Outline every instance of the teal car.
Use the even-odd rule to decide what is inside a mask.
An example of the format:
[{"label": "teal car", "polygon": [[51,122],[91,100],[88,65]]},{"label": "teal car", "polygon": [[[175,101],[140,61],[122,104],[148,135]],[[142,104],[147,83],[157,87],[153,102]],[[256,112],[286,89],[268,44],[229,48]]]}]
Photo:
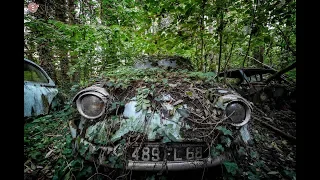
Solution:
[{"label": "teal car", "polygon": [[[73,98],[74,106],[79,114],[79,118],[70,120],[69,125],[73,141],[75,152],[89,161],[93,161],[97,164],[112,168],[123,168],[140,171],[161,171],[166,170],[170,171],[196,169],[217,166],[230,157],[228,149],[236,143],[248,144],[251,140],[248,124],[251,118],[252,104],[232,90],[212,81],[211,77],[202,76],[188,70],[179,70],[175,69],[167,70],[156,68],[126,68],[126,75],[118,71],[110,72],[91,85],[79,91]],[[216,148],[216,144],[224,144],[226,150],[221,152]]]}]

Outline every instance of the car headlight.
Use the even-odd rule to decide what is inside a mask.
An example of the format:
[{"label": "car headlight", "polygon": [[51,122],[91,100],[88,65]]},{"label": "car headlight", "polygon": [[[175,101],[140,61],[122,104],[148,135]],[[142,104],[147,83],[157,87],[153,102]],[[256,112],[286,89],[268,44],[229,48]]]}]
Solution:
[{"label": "car headlight", "polygon": [[232,125],[237,126],[242,126],[248,122],[250,118],[251,114],[251,109],[246,104],[241,101],[233,101],[229,103],[228,103],[226,107],[226,115],[231,122]]},{"label": "car headlight", "polygon": [[81,91],[76,95],[74,99],[76,102],[77,109],[82,116],[88,119],[95,119],[100,117],[105,113],[107,106],[107,99],[109,95],[105,90],[99,87],[90,87],[92,88],[88,88]]}]

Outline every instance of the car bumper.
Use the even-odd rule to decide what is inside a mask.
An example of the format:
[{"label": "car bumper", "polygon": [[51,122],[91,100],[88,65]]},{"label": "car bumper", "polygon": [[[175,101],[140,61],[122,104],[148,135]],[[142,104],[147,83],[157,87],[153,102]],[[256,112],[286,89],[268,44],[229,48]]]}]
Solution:
[{"label": "car bumper", "polygon": [[[145,161],[135,161],[129,160],[126,165],[126,169],[130,170],[141,171],[162,171],[160,170],[176,171],[185,170],[198,169],[216,166],[221,164],[226,158],[226,156],[225,155],[221,155],[214,158],[209,157],[207,158],[197,160],[189,161],[166,161],[168,162],[162,161],[157,162]],[[98,146],[91,143],[81,138],[81,141],[80,146],[87,145],[89,145],[88,151],[92,151],[101,149],[109,154],[113,152],[113,148],[111,147]],[[110,166],[107,164],[102,163],[99,165],[106,166]],[[86,160],[92,161],[94,159],[90,158]],[[100,162],[104,162],[106,161],[102,161]]]},{"label": "car bumper", "polygon": [[192,161],[187,161],[175,162],[177,161],[169,162],[153,162],[129,161],[127,165],[127,169],[139,171],[158,171],[163,170],[174,171],[187,170],[203,168],[216,166],[222,163],[222,161],[226,158],[223,156],[219,156],[215,158],[214,159],[209,157],[205,159]]}]

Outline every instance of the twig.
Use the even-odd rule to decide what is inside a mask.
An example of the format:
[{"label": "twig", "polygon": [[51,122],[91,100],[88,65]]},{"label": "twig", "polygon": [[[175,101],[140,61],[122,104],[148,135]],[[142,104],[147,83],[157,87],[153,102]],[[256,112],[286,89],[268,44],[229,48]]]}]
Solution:
[{"label": "twig", "polygon": [[191,112],[191,113],[204,120],[205,118],[193,112]]},{"label": "twig", "polygon": [[211,148],[212,146],[212,145],[217,138],[220,134],[220,132],[218,132],[217,136],[211,141],[210,146]]},{"label": "twig", "polygon": [[279,77],[281,77],[281,75],[295,68],[296,68],[296,62],[293,63],[285,68],[281,70],[274,74],[265,81],[265,83],[269,83],[270,81]]},{"label": "twig", "polygon": [[76,179],[76,178],[72,172],[70,165],[67,161],[65,157],[63,156],[65,160],[66,164],[67,162],[67,168],[68,166],[69,170],[74,178]]},{"label": "twig", "polygon": [[100,173],[98,171],[98,169],[96,165],[95,161],[93,161],[96,171],[96,173]]},{"label": "twig", "polygon": [[53,137],[59,137],[63,135],[57,134],[58,135],[49,134],[45,134],[46,136]]},{"label": "twig", "polygon": [[293,55],[296,56],[296,51],[295,51],[291,48],[290,43],[287,37],[284,33],[279,27],[280,26],[276,26],[277,28],[280,32],[284,39],[286,43],[288,48]]},{"label": "twig", "polygon": [[205,172],[206,168],[204,168],[203,171],[201,180],[203,180],[203,179]]},{"label": "twig", "polygon": [[130,170],[127,174],[123,174],[123,175],[117,177],[116,179],[126,176],[132,171]]},{"label": "twig", "polygon": [[292,140],[290,141],[294,142],[296,141],[296,137],[290,135],[285,133],[279,129],[259,119],[255,117],[253,117],[254,119],[258,121],[264,125],[268,127],[276,132],[277,132],[288,139],[288,140]]},{"label": "twig", "polygon": [[96,173],[94,174],[87,179],[88,180],[95,176],[96,175],[101,175],[106,177],[110,179],[111,180],[113,179],[111,178],[107,175],[100,173]]},{"label": "twig", "polygon": [[212,134],[215,129],[216,129],[217,125],[224,121],[224,120],[228,118],[225,118],[221,120],[222,121],[217,122],[213,129],[212,129],[210,133],[204,136],[200,136],[199,138],[207,137]]}]

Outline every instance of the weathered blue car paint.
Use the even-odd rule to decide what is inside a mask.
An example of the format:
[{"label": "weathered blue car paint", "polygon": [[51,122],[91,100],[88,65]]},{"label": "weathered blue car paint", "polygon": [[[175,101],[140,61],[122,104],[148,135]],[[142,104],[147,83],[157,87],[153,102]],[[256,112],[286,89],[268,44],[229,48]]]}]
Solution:
[{"label": "weathered blue car paint", "polygon": [[48,114],[50,106],[54,98],[58,93],[58,89],[57,89],[55,84],[51,78],[48,75],[40,66],[29,60],[25,59],[24,58],[24,63],[27,63],[38,69],[48,80],[48,83],[43,83],[27,81],[24,81],[24,117],[36,116],[44,114]]}]

